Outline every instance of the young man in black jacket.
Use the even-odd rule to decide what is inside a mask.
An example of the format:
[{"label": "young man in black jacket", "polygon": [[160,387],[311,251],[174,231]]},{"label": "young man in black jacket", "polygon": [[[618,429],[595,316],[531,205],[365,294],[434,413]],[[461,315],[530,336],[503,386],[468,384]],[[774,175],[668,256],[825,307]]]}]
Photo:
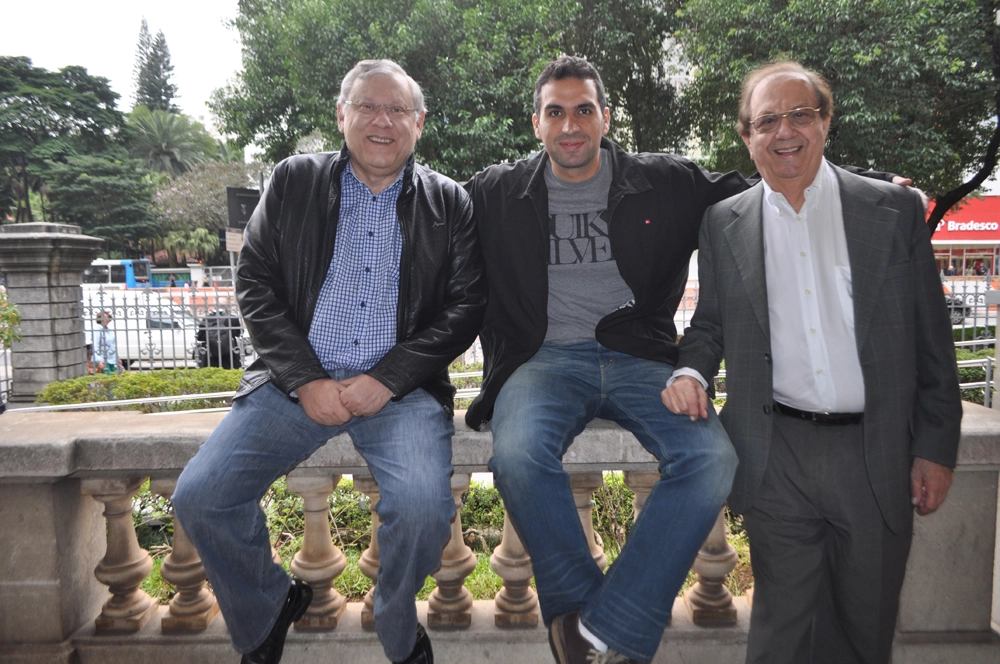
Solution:
[{"label": "young man in black jacket", "polygon": [[[701,217],[708,207],[751,186],[738,173],[712,174],[682,157],[664,154],[630,154],[605,138],[611,117],[599,73],[582,58],[564,56],[546,65],[535,85],[533,124],[545,150],[529,159],[487,168],[468,183],[484,255],[489,295],[481,337],[486,367],[482,391],[468,411],[467,421],[475,430],[490,422],[495,450],[490,466],[508,512],[531,557],[541,609],[556,661],[564,663],[651,661],[669,621],[675,596],[728,494],[738,460],[714,411],[698,422],[669,412],[659,398],[678,356],[673,316],[685,289],[689,257],[697,246]],[[576,435],[595,417],[611,419],[630,431],[658,459],[661,478],[653,488],[621,554],[605,576],[591,556],[561,459]]]},{"label": "young man in black jacket", "polygon": [[375,625],[387,657],[396,663],[431,664],[431,645],[417,618],[414,597],[429,574],[438,568],[455,509],[450,489],[453,394],[446,367],[474,341],[482,317],[486,290],[469,197],[455,182],[413,162],[413,148],[422,131],[425,111],[420,87],[395,63],[383,60],[361,62],[344,77],[336,109],[346,145],[339,154],[300,155],[279,163],[247,228],[237,270],[237,294],[244,320],[259,358],[244,374],[231,411],[182,473],[173,499],[177,516],[199,551],[236,648],[250,664],[275,664],[280,660],[286,632],[307,610],[312,591],[301,580],[293,580],[273,561],[260,499],[273,481],[313,453],[330,438],[346,431],[367,463],[380,489],[378,542],[381,563],[375,595]]}]

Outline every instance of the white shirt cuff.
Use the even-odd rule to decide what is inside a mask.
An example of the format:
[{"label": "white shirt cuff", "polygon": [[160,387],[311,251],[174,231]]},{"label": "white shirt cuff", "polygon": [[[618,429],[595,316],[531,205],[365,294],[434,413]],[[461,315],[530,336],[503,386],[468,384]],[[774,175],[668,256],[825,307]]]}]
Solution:
[{"label": "white shirt cuff", "polygon": [[701,374],[696,370],[691,368],[684,367],[676,369],[666,383],[666,387],[670,387],[676,380],[679,376],[687,376],[695,378],[707,392],[708,388],[708,384]]}]

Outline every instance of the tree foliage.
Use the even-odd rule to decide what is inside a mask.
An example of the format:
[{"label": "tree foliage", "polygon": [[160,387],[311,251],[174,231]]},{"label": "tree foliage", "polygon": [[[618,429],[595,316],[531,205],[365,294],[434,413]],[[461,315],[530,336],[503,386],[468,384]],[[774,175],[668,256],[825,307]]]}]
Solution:
[{"label": "tree foliage", "polygon": [[429,108],[423,136],[417,147],[420,160],[454,177],[465,178],[486,165],[522,155],[538,147],[531,126],[531,84],[544,62],[558,54],[559,36],[563,33],[569,0],[543,0],[527,3],[502,0],[312,0],[240,0],[240,15],[234,23],[242,37],[244,69],[235,83],[217,92],[212,105],[226,130],[244,143],[254,141],[263,146],[267,158],[274,161],[293,153],[299,140],[316,130],[333,142],[340,142],[335,105],[341,79],[360,58],[391,58],[403,66],[423,87]]},{"label": "tree foliage", "polygon": [[52,188],[52,212],[58,220],[81,226],[86,234],[106,239],[111,249],[129,255],[141,255],[143,245],[159,235],[159,224],[152,203],[153,186],[144,169],[121,148],[114,148],[105,152],[84,155],[70,154],[63,162],[50,162],[44,175]]},{"label": "tree foliage", "polygon": [[945,197],[962,185],[968,173],[988,162],[987,152],[997,124],[997,80],[994,54],[996,1],[971,0],[688,0],[684,7],[680,40],[687,57],[697,70],[686,100],[693,115],[695,132],[710,166],[720,171],[735,168],[746,173],[754,170],[735,128],[741,79],[749,70],[772,59],[792,58],[823,74],[831,83],[836,101],[826,153],[833,162],[868,166],[913,177],[931,196]]},{"label": "tree foliage", "polygon": [[586,56],[600,71],[613,114],[610,138],[634,151],[678,151],[684,146],[687,130],[686,120],[674,81],[678,77],[680,57],[672,36],[679,25],[675,15],[681,4],[681,0],[580,0],[566,35],[561,42],[562,50],[568,53]]},{"label": "tree foliage", "polygon": [[151,38],[146,19],[143,17],[140,29],[133,74],[135,88],[135,107],[142,106],[175,114],[180,111],[173,101],[177,96],[177,86],[169,82],[173,72],[169,49],[163,32],[159,30],[155,38]]},{"label": "tree foliage", "polygon": [[165,231],[188,231],[198,228],[210,229],[214,232],[228,227],[228,216],[226,194],[226,187],[256,188],[264,167],[258,163],[252,163],[211,161],[197,166],[191,171],[172,178],[157,189],[155,199]]},{"label": "tree foliage", "polygon": [[29,192],[40,190],[44,182],[40,176],[46,160],[59,159],[78,152],[103,150],[117,139],[124,119],[116,108],[117,94],[112,91],[107,78],[89,75],[84,67],[70,66],[56,72],[32,66],[30,58],[0,56],[0,217],[7,216],[13,207],[15,221],[31,221],[35,219],[30,204]]},{"label": "tree foliage", "polygon": [[137,106],[127,117],[129,132],[129,144],[132,155],[141,160],[145,168],[153,171],[174,175],[184,172],[214,157],[219,151],[219,144],[207,131],[203,125],[180,113],[172,113],[159,109],[150,109],[144,106]]}]

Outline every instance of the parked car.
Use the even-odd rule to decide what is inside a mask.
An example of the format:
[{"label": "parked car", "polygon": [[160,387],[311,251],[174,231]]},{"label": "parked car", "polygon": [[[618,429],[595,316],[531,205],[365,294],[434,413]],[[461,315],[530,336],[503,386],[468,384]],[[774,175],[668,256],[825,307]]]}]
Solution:
[{"label": "parked car", "polygon": [[108,327],[115,335],[119,358],[126,369],[132,366],[155,368],[168,368],[194,366],[197,346],[197,320],[187,310],[155,292],[148,290],[100,290],[85,290],[82,306],[85,333],[90,344],[100,331],[99,317],[102,311],[108,311],[113,317]]}]

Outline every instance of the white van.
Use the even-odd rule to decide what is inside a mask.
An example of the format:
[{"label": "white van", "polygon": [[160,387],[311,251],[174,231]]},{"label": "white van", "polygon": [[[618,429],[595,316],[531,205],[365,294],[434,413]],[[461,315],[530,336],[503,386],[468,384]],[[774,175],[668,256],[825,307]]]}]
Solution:
[{"label": "white van", "polygon": [[134,290],[84,290],[83,307],[84,327],[88,343],[92,344],[101,331],[100,315],[103,310],[109,312],[113,318],[108,327],[115,335],[119,358],[125,368],[179,368],[196,366],[197,320],[189,311],[150,289]]}]

